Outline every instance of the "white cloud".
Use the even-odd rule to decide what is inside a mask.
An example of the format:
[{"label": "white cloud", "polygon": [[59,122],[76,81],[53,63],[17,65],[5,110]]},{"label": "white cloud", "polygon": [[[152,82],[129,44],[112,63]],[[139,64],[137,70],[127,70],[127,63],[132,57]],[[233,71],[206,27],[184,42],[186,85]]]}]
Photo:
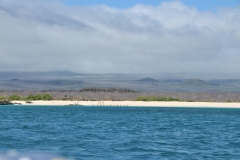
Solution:
[{"label": "white cloud", "polygon": [[66,70],[89,73],[139,73],[162,72],[228,72],[239,74],[240,48],[240,8],[238,7],[231,9],[224,8],[220,9],[215,13],[209,12],[201,12],[194,8],[187,7],[178,1],[164,2],[157,7],[141,5],[137,5],[128,9],[118,9],[105,6],[81,7],[75,7],[65,6],[58,1],[28,0],[19,1],[15,0],[0,0],[0,67],[2,71],[18,70],[25,71],[37,71]]}]

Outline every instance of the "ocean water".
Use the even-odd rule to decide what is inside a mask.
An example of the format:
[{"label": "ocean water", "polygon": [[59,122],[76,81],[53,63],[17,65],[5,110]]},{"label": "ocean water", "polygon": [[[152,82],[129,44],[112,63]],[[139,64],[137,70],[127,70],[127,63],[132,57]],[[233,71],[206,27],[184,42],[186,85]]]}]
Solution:
[{"label": "ocean water", "polygon": [[22,152],[39,151],[61,155],[68,158],[72,158],[76,160],[101,160],[112,159],[116,160],[120,159],[124,160],[145,159],[240,159],[240,109],[223,109],[177,108],[132,107],[88,107],[66,106],[0,106],[0,154],[4,154],[8,151],[12,149]]}]

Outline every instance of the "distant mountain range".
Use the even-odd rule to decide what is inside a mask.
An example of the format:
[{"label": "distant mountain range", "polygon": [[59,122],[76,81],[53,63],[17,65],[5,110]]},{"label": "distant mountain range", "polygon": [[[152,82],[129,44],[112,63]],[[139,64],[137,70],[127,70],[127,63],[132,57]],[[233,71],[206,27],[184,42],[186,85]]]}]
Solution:
[{"label": "distant mountain range", "polygon": [[136,92],[195,92],[218,93],[240,93],[240,80],[230,80],[222,81],[224,80],[218,81],[217,80],[211,81],[204,81],[200,79],[175,80],[159,81],[150,77],[137,80],[132,79],[125,80],[123,76],[116,76],[122,78],[120,79],[113,78],[105,75],[101,77],[101,75],[91,76],[86,75],[84,76],[75,76],[78,78],[67,78],[63,79],[61,76],[58,80],[56,76],[54,79],[49,78],[39,79],[36,78],[32,79],[19,79],[15,78],[11,79],[4,79],[0,80],[0,91],[3,90],[73,90],[77,91],[86,89],[91,88],[96,88],[99,90],[108,88],[130,90]]},{"label": "distant mountain range", "polygon": [[9,79],[13,80],[22,79],[42,79],[47,78],[57,78],[72,77],[84,75],[78,73],[67,71],[53,71],[51,72],[0,72],[0,79],[5,79],[3,80]]},{"label": "distant mountain range", "polygon": [[[215,75],[205,75],[203,74],[199,77],[193,74],[181,73],[166,73],[138,74],[93,74],[79,73],[68,71],[59,71],[39,72],[7,72],[1,71],[0,74],[0,80],[21,79],[25,80],[28,79],[55,79],[74,78],[79,77],[89,79],[110,80],[136,80],[148,82],[152,81],[182,81],[196,77],[200,79],[202,79],[210,81],[226,81],[224,80],[233,81],[238,81],[240,78],[240,76],[235,76],[231,75],[222,77],[217,74]],[[239,77],[239,78],[230,78],[232,77]],[[223,78],[226,77],[228,78]]]},{"label": "distant mountain range", "polygon": [[146,75],[142,74],[82,74],[73,72],[65,71],[56,71],[52,72],[0,72],[0,90],[82,90],[88,88],[110,88],[127,89],[138,92],[206,92],[210,93],[229,92],[240,93],[240,79],[221,79],[205,80],[194,78],[196,79],[188,79],[174,78],[168,79],[167,77],[164,79],[160,79]]}]

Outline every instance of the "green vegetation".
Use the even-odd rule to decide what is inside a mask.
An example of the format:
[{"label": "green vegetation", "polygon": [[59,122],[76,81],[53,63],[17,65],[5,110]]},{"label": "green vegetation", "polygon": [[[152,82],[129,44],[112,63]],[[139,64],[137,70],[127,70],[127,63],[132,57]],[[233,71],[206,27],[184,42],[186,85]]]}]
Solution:
[{"label": "green vegetation", "polygon": [[8,99],[4,96],[0,96],[0,100],[5,100]]},{"label": "green vegetation", "polygon": [[52,96],[49,94],[43,94],[31,95],[33,94],[26,96],[28,97],[22,97],[18,95],[14,94],[15,95],[8,96],[10,97],[0,96],[0,100],[6,100],[13,101],[24,100],[28,101],[39,100],[52,100]]},{"label": "green vegetation", "polygon": [[177,98],[167,97],[157,97],[145,96],[141,96],[139,97],[135,100],[140,101],[181,101],[181,100]]},{"label": "green vegetation", "polygon": [[8,97],[8,100],[11,101],[17,100],[21,100],[21,97],[18,95],[10,95],[12,96]]},{"label": "green vegetation", "polygon": [[48,94],[38,94],[36,95],[28,95],[26,98],[26,100],[31,100],[29,101],[34,100],[51,100],[52,98],[52,96]]}]

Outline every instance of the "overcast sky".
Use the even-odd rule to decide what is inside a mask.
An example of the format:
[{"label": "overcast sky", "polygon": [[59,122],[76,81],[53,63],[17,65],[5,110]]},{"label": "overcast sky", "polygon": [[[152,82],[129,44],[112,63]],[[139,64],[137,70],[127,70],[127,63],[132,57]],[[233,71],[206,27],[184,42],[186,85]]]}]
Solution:
[{"label": "overcast sky", "polygon": [[53,1],[47,0],[0,0],[0,71],[58,71],[65,70],[83,73],[149,73],[164,72],[175,73],[179,72],[214,73],[227,73],[240,74],[240,6],[221,6],[216,8],[216,10],[202,10],[189,4],[189,6],[179,1],[162,1],[157,5],[137,4],[131,7],[122,8],[110,7],[107,5],[90,5],[92,6],[70,5],[58,0]]}]

